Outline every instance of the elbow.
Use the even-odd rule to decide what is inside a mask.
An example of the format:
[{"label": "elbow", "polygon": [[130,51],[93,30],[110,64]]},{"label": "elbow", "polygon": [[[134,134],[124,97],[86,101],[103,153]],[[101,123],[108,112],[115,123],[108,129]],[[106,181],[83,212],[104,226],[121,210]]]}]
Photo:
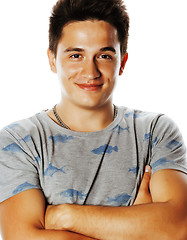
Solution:
[{"label": "elbow", "polygon": [[180,226],[181,224],[180,230],[181,236],[180,234],[181,238],[180,236],[179,240],[187,240],[187,211],[184,215],[183,221],[182,219],[181,222]]},{"label": "elbow", "polygon": [[187,217],[186,220],[181,221],[180,224],[178,224],[176,223],[174,227],[173,225],[173,231],[170,232],[170,236],[166,239],[169,240],[174,240],[172,239],[182,240],[187,240]]},{"label": "elbow", "polygon": [[186,216],[186,220],[183,222],[181,232],[181,240],[187,240],[187,218]]},{"label": "elbow", "polygon": [[170,224],[170,226],[168,230],[170,229],[168,238],[167,239],[167,240],[171,240],[175,239],[180,240],[187,240],[187,214],[186,201],[184,205],[180,204],[182,205],[182,208],[179,208],[175,206],[171,209],[174,209],[174,211],[171,218],[171,215],[169,220]]},{"label": "elbow", "polygon": [[0,235],[1,236],[3,240],[26,240],[24,239],[31,240],[43,240],[44,238],[43,239],[43,234],[41,234],[43,229],[39,228],[34,228],[30,229],[22,229],[22,231],[21,232],[7,233],[2,235],[2,236]]}]

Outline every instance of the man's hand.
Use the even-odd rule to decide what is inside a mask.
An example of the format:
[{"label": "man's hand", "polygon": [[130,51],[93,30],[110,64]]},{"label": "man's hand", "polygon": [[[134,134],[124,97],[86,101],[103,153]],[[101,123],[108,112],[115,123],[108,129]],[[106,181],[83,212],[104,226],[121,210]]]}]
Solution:
[{"label": "man's hand", "polygon": [[152,203],[152,198],[150,192],[149,186],[151,177],[151,168],[148,164],[145,168],[145,170],[143,178],[139,189],[138,194],[135,201],[133,205],[143,204]]},{"label": "man's hand", "polygon": [[72,220],[70,219],[71,215],[71,205],[67,204],[64,204],[60,205],[48,205],[46,210],[45,217],[45,229],[58,230],[63,230],[70,229],[71,227]]}]

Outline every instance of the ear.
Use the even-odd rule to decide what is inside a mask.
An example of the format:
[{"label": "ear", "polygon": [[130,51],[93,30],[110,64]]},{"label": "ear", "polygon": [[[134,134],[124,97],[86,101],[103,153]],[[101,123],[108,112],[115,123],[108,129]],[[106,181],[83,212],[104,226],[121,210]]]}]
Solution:
[{"label": "ear", "polygon": [[122,58],[120,69],[119,73],[120,77],[123,73],[126,63],[128,59],[128,53],[126,52]]},{"label": "ear", "polygon": [[49,62],[51,70],[53,71],[51,72],[57,73],[56,64],[56,59],[54,53],[49,49],[48,48],[47,53]]}]

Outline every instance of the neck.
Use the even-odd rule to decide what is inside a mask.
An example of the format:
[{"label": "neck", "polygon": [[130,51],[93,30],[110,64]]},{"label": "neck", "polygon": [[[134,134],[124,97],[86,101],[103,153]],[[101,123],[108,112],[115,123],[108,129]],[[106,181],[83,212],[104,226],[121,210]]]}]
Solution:
[{"label": "neck", "polygon": [[68,127],[69,128],[74,131],[85,132],[90,132],[99,131],[105,128],[113,121],[114,117],[114,107],[112,103],[107,103],[104,105],[100,107],[94,108],[86,108],[81,106],[77,106],[68,102],[69,103],[61,102],[56,106],[56,110],[61,119]]}]

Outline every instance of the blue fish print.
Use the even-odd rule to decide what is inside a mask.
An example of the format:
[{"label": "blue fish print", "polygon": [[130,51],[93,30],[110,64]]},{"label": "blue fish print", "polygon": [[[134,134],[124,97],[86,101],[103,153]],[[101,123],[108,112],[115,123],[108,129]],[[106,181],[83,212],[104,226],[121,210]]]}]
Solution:
[{"label": "blue fish print", "polygon": [[113,131],[118,133],[119,134],[124,131],[128,131],[129,133],[129,127],[123,128],[119,125],[115,125],[117,126],[112,129]]},{"label": "blue fish print", "polygon": [[[151,133],[148,133],[144,135],[144,137],[143,142],[147,141],[148,143],[149,141],[152,137]],[[154,148],[157,141],[158,140],[156,136],[155,138],[152,142],[152,148]]]},{"label": "blue fish print", "polygon": [[135,174],[137,173],[137,167],[131,167],[133,168],[129,168],[128,172],[131,172]]},{"label": "blue fish print", "polygon": [[39,154],[36,158],[35,156],[35,162],[38,164],[41,160],[39,156]]},{"label": "blue fish print", "polygon": [[28,142],[32,140],[31,136],[30,135],[26,135],[24,138],[20,138],[19,141],[22,142],[20,141]]},{"label": "blue fish print", "polygon": [[27,182],[26,182],[22,184],[17,187],[13,192],[14,195],[19,193],[25,190],[31,189],[34,188],[38,188],[38,186],[36,185],[31,184]]},{"label": "blue fish print", "polygon": [[130,113],[126,113],[125,116],[125,117],[129,118],[127,117],[134,115],[134,112],[128,112]]},{"label": "blue fish print", "polygon": [[9,129],[13,129],[21,125],[17,124],[11,124],[7,126]]},{"label": "blue fish print", "polygon": [[154,162],[151,166],[153,169],[158,166],[160,165],[164,166],[168,163],[170,163],[174,164],[174,161],[170,161],[165,158],[162,158],[158,159],[155,163]]},{"label": "blue fish print", "polygon": [[127,113],[126,112],[125,117],[129,118],[127,117],[133,116],[134,119],[136,119],[146,115],[147,113],[142,112],[138,113],[136,113],[132,111],[132,112]]},{"label": "blue fish print", "polygon": [[143,141],[149,141],[152,136],[151,137],[151,133],[148,133],[144,135],[144,137]]},{"label": "blue fish print", "polygon": [[63,169],[67,166],[66,165],[61,168],[56,168],[56,167],[52,165],[52,164],[51,162],[46,170],[45,169],[44,176],[48,176],[52,177],[56,172],[61,172],[65,174],[66,174],[66,171],[65,173]]},{"label": "blue fish print", "polygon": [[97,155],[105,153],[111,154],[113,151],[118,152],[118,147],[116,146],[113,147],[107,144],[106,144],[102,146],[100,146],[100,147],[93,150],[91,151],[95,154],[99,154]]},{"label": "blue fish print", "polygon": [[25,142],[31,141],[32,139],[30,135],[28,135],[22,140]]},{"label": "blue fish print", "polygon": [[9,145],[2,149],[3,151],[10,152],[12,154],[16,153],[17,152],[23,152],[22,148],[17,144],[15,143],[13,143]]},{"label": "blue fish print", "polygon": [[172,150],[174,147],[180,147],[182,144],[179,142],[175,140],[171,140],[166,146],[168,148]]},{"label": "blue fish print", "polygon": [[70,199],[73,203],[73,199],[78,199],[82,200],[86,198],[87,194],[83,194],[83,193],[82,191],[78,191],[73,189],[68,189],[65,191],[60,193],[60,195],[65,197],[70,198]]},{"label": "blue fish print", "polygon": [[158,140],[156,136],[155,138],[152,142],[152,148],[154,148],[157,141]]},{"label": "blue fish print", "polygon": [[135,113],[134,115],[134,119],[136,119],[144,116],[148,114],[146,113]]},{"label": "blue fish print", "polygon": [[58,134],[54,136],[50,136],[49,139],[53,141],[55,144],[55,145],[59,142],[63,143],[67,143],[68,140],[71,140],[75,138],[72,136],[68,136],[65,134],[62,135]]},{"label": "blue fish print", "polygon": [[131,197],[131,196],[126,193],[121,194],[118,195],[114,198],[108,198],[107,204],[108,203],[113,203],[115,207],[116,206],[119,206],[123,204],[123,205],[126,204],[127,204],[127,203]]}]

